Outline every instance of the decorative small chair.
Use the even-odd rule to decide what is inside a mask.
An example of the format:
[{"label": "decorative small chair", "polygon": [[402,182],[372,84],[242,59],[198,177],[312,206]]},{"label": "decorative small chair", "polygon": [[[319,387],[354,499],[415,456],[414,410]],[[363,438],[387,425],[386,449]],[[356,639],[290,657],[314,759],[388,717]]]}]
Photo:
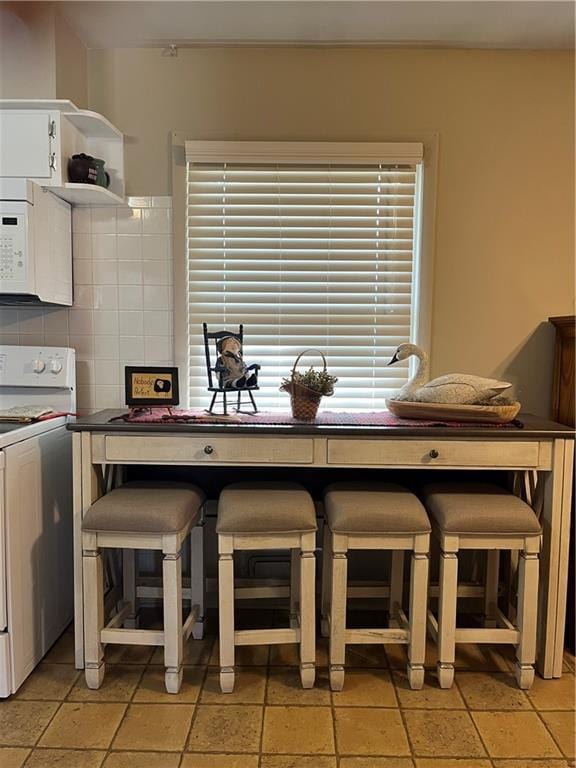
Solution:
[{"label": "decorative small chair", "polygon": [[[315,506],[311,497],[303,487],[295,483],[283,482],[234,483],[224,488],[219,498],[217,527],[219,559],[220,682],[223,693],[232,692],[234,687],[235,646],[298,643],[300,647],[300,670],[302,687],[313,688],[315,676],[315,540],[317,528]],[[234,552],[240,550],[266,550],[271,549],[291,550],[291,619],[289,628],[235,631],[234,618]]]},{"label": "decorative small chair", "polygon": [[[259,389],[258,382],[258,373],[261,366],[256,363],[246,367],[246,372],[250,374],[246,383],[240,386],[236,385],[232,387],[225,385],[223,378],[224,369],[219,361],[225,350],[221,347],[226,340],[234,340],[238,343],[240,350],[240,361],[243,342],[243,325],[240,323],[238,332],[223,330],[208,332],[207,324],[203,323],[203,329],[207,374],[209,386],[208,391],[213,393],[212,399],[207,412],[212,413],[218,395],[222,394],[223,408],[223,414],[227,416],[227,399],[229,394],[237,394],[237,401],[236,410],[240,412],[242,407],[242,394],[247,392],[254,414],[258,411],[254,398],[253,392]],[[214,350],[216,362],[212,364],[210,349],[210,340],[215,342]]]},{"label": "decorative small chair", "polygon": [[[333,691],[341,691],[344,683],[346,645],[357,643],[403,643],[408,645],[408,676],[410,687],[420,690],[424,681],[427,591],[429,558],[430,524],[424,508],[417,497],[401,486],[390,483],[336,483],[325,489],[324,496],[326,522],[324,530],[322,589],[322,633],[329,638],[330,685]],[[382,629],[346,629],[347,577],[347,554],[349,550],[392,550],[392,569],[389,605],[389,627]],[[402,607],[403,577],[403,553],[406,549],[412,553],[409,618],[405,614]]]},{"label": "decorative small chair", "polygon": [[[166,690],[170,693],[178,693],[182,680],[183,644],[189,637],[200,612],[195,592],[202,593],[202,585],[191,584],[191,610],[184,623],[182,616],[182,593],[181,548],[184,541],[198,521],[204,501],[204,495],[197,487],[184,483],[129,482],[98,499],[85,513],[82,526],[85,653],[85,675],[88,688],[97,689],[101,685],[105,675],[104,648],[106,644],[122,643],[164,646]],[[115,548],[135,550],[160,550],[163,554],[163,599],[164,627],[161,631],[121,627],[135,627],[135,587],[130,588],[130,599],[104,626],[104,584],[101,548]]]},{"label": "decorative small chair", "polygon": [[[533,683],[536,646],[539,558],[541,531],[539,522],[532,508],[521,499],[496,485],[485,483],[430,483],[423,490],[423,498],[433,523],[434,534],[439,541],[441,550],[438,618],[430,611],[428,615],[429,628],[438,646],[438,677],[441,688],[449,688],[454,681],[455,643],[493,643],[512,644],[517,648],[516,678],[520,688],[529,689]],[[458,628],[456,621],[458,578],[458,553],[460,549],[486,550],[487,560],[484,608],[484,628]],[[499,556],[502,550],[521,550],[518,578],[518,600],[516,625],[498,608]]]}]

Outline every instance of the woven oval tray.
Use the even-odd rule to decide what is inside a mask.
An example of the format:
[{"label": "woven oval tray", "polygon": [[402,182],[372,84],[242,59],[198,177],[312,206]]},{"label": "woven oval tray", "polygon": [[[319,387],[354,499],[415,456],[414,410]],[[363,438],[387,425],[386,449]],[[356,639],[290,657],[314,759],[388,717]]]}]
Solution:
[{"label": "woven oval tray", "polygon": [[400,418],[444,421],[506,423],[515,419],[520,410],[521,404],[518,402],[508,405],[470,405],[423,403],[393,400],[386,400],[386,404],[391,413]]}]

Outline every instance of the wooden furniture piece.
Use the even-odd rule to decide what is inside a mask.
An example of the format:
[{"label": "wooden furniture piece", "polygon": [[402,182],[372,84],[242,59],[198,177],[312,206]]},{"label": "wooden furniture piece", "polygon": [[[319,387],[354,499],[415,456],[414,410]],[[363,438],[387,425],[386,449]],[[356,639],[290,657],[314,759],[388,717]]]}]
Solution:
[{"label": "wooden furniture piece", "polygon": [[[237,401],[236,410],[241,412],[242,402],[242,394],[247,392],[255,414],[258,410],[252,392],[259,389],[257,384],[233,388],[224,387],[221,378],[222,370],[219,366],[217,361],[222,352],[221,344],[223,340],[230,337],[237,340],[242,348],[243,344],[243,325],[240,323],[238,332],[221,330],[209,333],[207,323],[203,323],[203,330],[206,364],[207,374],[209,385],[207,390],[214,394],[207,412],[212,413],[218,395],[222,394],[223,408],[223,414],[227,416],[227,399],[230,394],[237,394]],[[260,368],[259,364],[252,364],[246,368],[257,378]],[[214,342],[215,363],[211,362],[210,341]],[[213,374],[216,375],[217,382],[215,384]]]},{"label": "wooden furniture piece", "polygon": [[[128,644],[159,645],[164,647],[166,688],[169,693],[178,693],[182,680],[183,644],[191,634],[199,609],[192,596],[190,611],[186,620],[182,622],[182,593],[181,548],[184,541],[199,518],[204,499],[202,492],[194,486],[184,483],[164,483],[160,485],[146,482],[133,482],[120,486],[93,503],[87,511],[82,524],[82,559],[83,569],[85,657],[85,678],[89,688],[96,689],[101,686],[105,674],[104,649],[105,644]],[[102,553],[103,548],[130,550],[160,550],[163,554],[163,596],[164,628],[160,631],[134,628],[136,611],[136,591],[134,586],[129,587],[129,598],[104,626],[104,587]],[[133,628],[121,628],[127,619]]]},{"label": "wooden furniture piece", "polygon": [[431,473],[431,479],[446,470],[476,472],[496,470],[514,477],[516,491],[537,510],[543,529],[539,623],[538,670],[546,678],[561,676],[563,655],[574,443],[574,430],[525,413],[520,416],[525,428],[471,425],[466,427],[413,426],[383,427],[321,426],[303,424],[288,426],[233,424],[131,424],[109,420],[120,415],[122,411],[108,410],[80,418],[68,427],[74,432],[74,515],[75,537],[76,663],[80,669],[84,664],[82,613],[83,607],[81,525],[86,510],[105,491],[107,478],[115,465],[258,467],[288,467],[301,474],[303,468],[343,469],[356,468],[374,471],[376,477],[387,469],[415,469]]},{"label": "wooden furniture piece", "polygon": [[[551,418],[555,421],[574,427],[575,423],[575,343],[576,316],[551,317],[548,321],[556,327],[556,335],[552,393],[552,409]],[[572,501],[572,507],[568,575],[568,590],[565,635],[565,643],[572,653],[576,653],[576,536],[574,500],[574,495]]]},{"label": "wooden furniture piece", "polygon": [[[311,497],[303,487],[295,483],[260,482],[256,483],[235,483],[224,488],[219,498],[217,524],[219,563],[220,685],[223,693],[232,692],[234,687],[235,646],[298,643],[300,647],[300,674],[303,688],[313,688],[315,676],[315,545],[317,528],[315,506]],[[259,630],[234,630],[234,552],[242,550],[271,550],[290,550],[292,558],[290,627]]]},{"label": "wooden furniture piece", "polygon": [[[425,510],[417,497],[401,486],[390,483],[334,483],[323,492],[326,520],[324,533],[322,588],[322,632],[329,637],[329,665],[330,685],[333,692],[342,690],[344,682],[346,645],[356,643],[399,643],[408,645],[408,680],[412,689],[421,689],[424,682],[424,669],[426,646],[426,619],[430,534],[430,523]],[[389,627],[382,629],[350,629],[346,627],[347,584],[347,554],[349,550],[387,550],[392,552],[392,568],[389,603]],[[404,551],[412,552],[409,619],[402,609]]]},{"label": "wooden furniture piece", "polygon": [[[484,483],[459,483],[433,483],[423,488],[423,497],[433,523],[433,531],[440,544],[441,549],[438,618],[429,610],[429,628],[438,648],[437,672],[440,688],[450,688],[454,681],[455,643],[488,643],[513,644],[517,648],[516,677],[520,689],[529,689],[533,683],[536,646],[539,565],[541,529],[537,518],[530,506],[516,496],[495,485]],[[457,628],[458,553],[461,549],[483,550],[487,551],[487,568],[485,590],[485,628]],[[521,550],[518,578],[517,621],[514,625],[498,606],[499,556],[502,550]]]}]

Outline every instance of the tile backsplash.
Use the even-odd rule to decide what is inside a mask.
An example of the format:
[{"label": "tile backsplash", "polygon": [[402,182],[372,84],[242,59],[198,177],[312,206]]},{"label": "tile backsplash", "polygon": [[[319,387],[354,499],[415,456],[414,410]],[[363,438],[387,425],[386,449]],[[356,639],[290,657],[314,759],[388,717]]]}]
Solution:
[{"label": "tile backsplash", "polygon": [[0,307],[0,344],[70,346],[76,349],[78,410],[83,413],[110,407],[122,407],[124,403],[123,373],[125,365],[161,365],[173,362],[172,212],[171,197],[139,197],[128,199],[128,205],[120,208],[102,207],[73,209],[73,247],[74,305],[70,308],[22,308]]}]

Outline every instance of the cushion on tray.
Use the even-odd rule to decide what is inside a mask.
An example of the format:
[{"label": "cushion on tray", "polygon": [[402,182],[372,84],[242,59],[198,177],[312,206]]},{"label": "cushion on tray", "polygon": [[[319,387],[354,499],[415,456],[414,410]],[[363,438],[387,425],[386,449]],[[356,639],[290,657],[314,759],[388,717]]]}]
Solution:
[{"label": "cushion on tray", "polygon": [[495,534],[499,535],[538,534],[541,530],[539,522],[532,508],[518,497],[496,485],[486,483],[440,482],[426,485],[423,490],[423,498],[429,513],[442,532],[458,534]]},{"label": "cushion on tray", "polygon": [[428,533],[431,529],[427,514],[419,499],[407,489],[394,483],[342,483],[334,483],[326,488],[324,494],[324,502],[328,524],[331,530],[336,533],[365,534],[407,534]]},{"label": "cushion on tray", "polygon": [[88,510],[84,516],[82,527],[84,531],[96,531],[162,534],[176,533],[196,522],[205,499],[203,492],[192,484],[177,482],[156,483],[150,482],[129,482],[98,499]]},{"label": "cushion on tray", "polygon": [[217,532],[224,534],[250,534],[299,533],[317,530],[315,506],[310,494],[299,484],[287,482],[245,482],[232,484],[224,488],[220,495],[218,506]]}]

